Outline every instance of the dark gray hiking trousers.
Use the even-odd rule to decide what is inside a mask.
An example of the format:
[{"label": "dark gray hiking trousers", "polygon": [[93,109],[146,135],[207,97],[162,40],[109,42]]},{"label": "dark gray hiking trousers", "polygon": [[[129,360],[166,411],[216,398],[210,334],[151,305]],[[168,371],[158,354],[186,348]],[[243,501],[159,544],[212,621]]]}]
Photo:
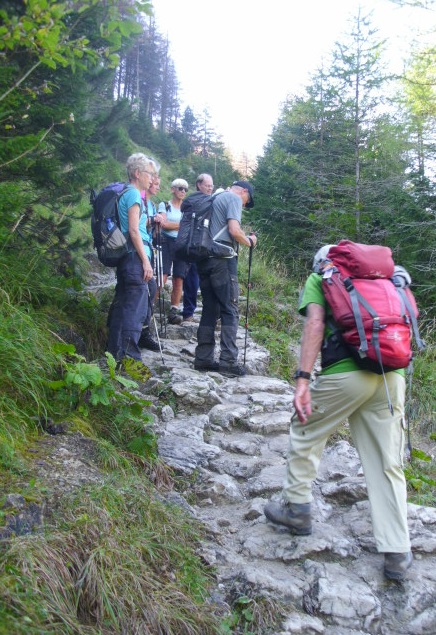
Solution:
[{"label": "dark gray hiking trousers", "polygon": [[239,320],[239,311],[238,307],[239,289],[237,275],[237,257],[229,259],[210,258],[204,261],[197,263],[203,304],[202,314],[197,334],[198,343],[195,353],[196,362],[203,364],[208,364],[214,361],[215,337],[215,329],[218,318],[221,318],[221,333],[219,362],[224,365],[233,365],[237,363],[238,355],[238,349],[236,343],[236,338]]}]

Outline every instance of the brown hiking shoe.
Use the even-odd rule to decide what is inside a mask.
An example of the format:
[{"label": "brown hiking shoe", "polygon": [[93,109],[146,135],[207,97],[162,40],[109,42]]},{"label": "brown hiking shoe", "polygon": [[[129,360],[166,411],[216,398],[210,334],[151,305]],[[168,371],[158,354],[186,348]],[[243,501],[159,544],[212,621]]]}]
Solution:
[{"label": "brown hiking shoe", "polygon": [[384,559],[384,573],[385,577],[391,580],[401,581],[405,578],[405,574],[412,564],[413,560],[412,552],[400,553],[390,552],[392,553],[386,552]]},{"label": "brown hiking shoe", "polygon": [[277,524],[283,525],[289,528],[293,534],[300,535],[309,535],[312,533],[311,512],[311,504],[307,503],[303,504],[274,502],[270,501],[264,508],[264,513],[267,519]]}]

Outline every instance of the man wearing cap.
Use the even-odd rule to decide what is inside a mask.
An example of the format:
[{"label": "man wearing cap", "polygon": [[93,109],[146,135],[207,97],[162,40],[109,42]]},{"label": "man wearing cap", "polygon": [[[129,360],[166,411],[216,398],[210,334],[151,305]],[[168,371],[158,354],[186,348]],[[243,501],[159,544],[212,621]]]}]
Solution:
[{"label": "man wearing cap", "polygon": [[[197,334],[194,366],[196,370],[207,371],[217,371],[226,376],[235,377],[245,375],[245,368],[238,364],[238,351],[236,340],[239,318],[238,302],[239,292],[237,273],[237,257],[229,258],[211,258],[197,263],[203,304],[202,314]],[[254,206],[252,185],[246,181],[235,181],[228,191],[222,193],[215,199],[210,224],[211,235],[221,242],[230,246],[236,251],[239,244],[254,247],[257,241],[255,234],[247,236],[241,227],[242,207],[250,209]],[[219,362],[214,361],[215,337],[215,329],[218,317],[221,317],[221,333]]]}]

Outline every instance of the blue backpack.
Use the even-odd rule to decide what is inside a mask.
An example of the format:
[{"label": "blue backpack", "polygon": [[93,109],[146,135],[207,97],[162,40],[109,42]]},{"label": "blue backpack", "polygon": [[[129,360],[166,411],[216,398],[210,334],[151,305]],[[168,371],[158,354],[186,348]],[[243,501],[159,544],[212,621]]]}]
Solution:
[{"label": "blue backpack", "polygon": [[120,182],[114,182],[103,188],[98,194],[95,190],[91,190],[90,201],[92,206],[91,227],[94,243],[94,247],[97,251],[98,258],[103,265],[110,267],[116,267],[120,261],[132,248],[130,238],[125,236],[121,230],[120,225],[118,209],[119,199],[132,185]]}]

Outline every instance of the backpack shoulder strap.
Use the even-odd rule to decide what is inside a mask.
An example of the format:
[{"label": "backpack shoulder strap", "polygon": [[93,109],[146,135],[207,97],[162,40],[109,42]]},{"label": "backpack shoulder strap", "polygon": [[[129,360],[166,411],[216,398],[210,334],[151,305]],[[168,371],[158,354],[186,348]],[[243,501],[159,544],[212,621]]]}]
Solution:
[{"label": "backpack shoulder strap", "polygon": [[410,319],[415,340],[419,350],[424,350],[426,346],[424,342],[420,336],[418,325],[415,313],[406,292],[404,288],[395,285],[397,292],[399,295],[402,303],[407,310],[408,318]]},{"label": "backpack shoulder strap", "polygon": [[343,280],[347,292],[349,293],[356,325],[360,340],[359,353],[365,355],[368,350],[368,342],[366,336],[359,304],[360,303],[366,310],[373,319],[372,332],[372,337],[371,341],[375,351],[382,373],[388,403],[388,407],[392,415],[394,411],[384,370],[380,346],[379,331],[380,333],[380,317],[369,303],[355,288],[350,278],[347,278]]},{"label": "backpack shoulder strap", "polygon": [[122,196],[128,191],[134,189],[134,186],[129,183],[126,183],[123,188],[121,192],[118,195],[118,196],[117,200],[119,201]]},{"label": "backpack shoulder strap", "polygon": [[377,352],[377,356],[381,359],[380,349],[378,345],[378,335],[379,317],[372,307],[360,293],[355,288],[350,278],[345,278],[343,281],[344,287],[349,294],[355,320],[360,340],[360,344],[359,351],[365,354],[368,350],[368,345],[359,304],[362,305],[373,319],[373,332],[374,346]]}]

